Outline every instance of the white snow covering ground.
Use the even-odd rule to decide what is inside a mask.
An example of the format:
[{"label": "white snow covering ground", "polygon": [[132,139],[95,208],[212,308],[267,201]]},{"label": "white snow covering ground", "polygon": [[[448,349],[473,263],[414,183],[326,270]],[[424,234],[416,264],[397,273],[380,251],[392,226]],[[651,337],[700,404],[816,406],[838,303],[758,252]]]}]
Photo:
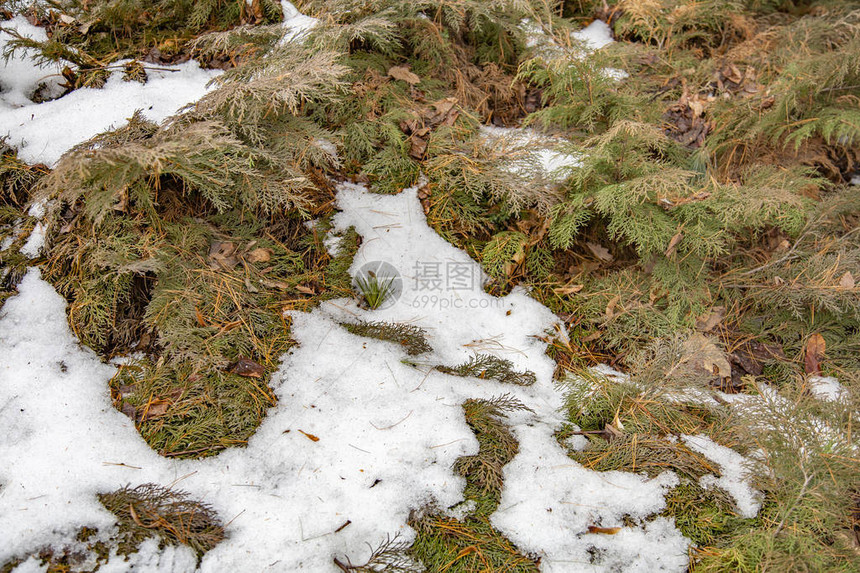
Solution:
[{"label": "white snow covering ground", "polygon": [[827,401],[844,401],[849,399],[848,391],[836,378],[832,377],[813,376],[808,380],[810,392],[819,399]]},{"label": "white snow covering ground", "polygon": [[[55,65],[40,69],[31,59],[22,54],[6,63],[0,63],[0,137],[8,136],[8,143],[17,148],[19,158],[30,163],[44,163],[52,167],[66,151],[98,134],[110,129],[122,127],[136,110],[142,110],[144,117],[159,123],[183,107],[200,99],[209,90],[208,83],[221,71],[201,69],[194,59],[178,65],[147,68],[148,81],[144,84],[124,81],[120,62],[120,69],[113,73],[102,89],[83,88],[75,90],[61,98],[37,104],[30,100],[40,81],[47,81],[54,86],[53,94],[63,93],[56,88],[63,80],[58,74],[61,66]],[[22,34],[42,40],[46,39],[44,30],[31,25],[20,15],[0,24],[3,28],[15,28]],[[10,38],[8,34],[0,33],[0,52]]]},{"label": "white snow covering ground", "polygon": [[[388,535],[412,536],[406,522],[410,511],[432,503],[444,509],[462,501],[463,482],[451,469],[457,457],[477,452],[477,441],[466,425],[460,404],[466,399],[512,394],[533,410],[510,416],[522,451],[506,468],[502,503],[492,522],[523,549],[541,556],[544,571],[684,570],[687,542],[667,520],[659,519],[641,528],[624,528],[616,535],[585,534],[589,525],[620,526],[623,514],[644,518],[663,508],[663,492],[677,479],[668,473],[652,480],[624,473],[596,474],[568,459],[553,435],[561,423],[561,392],[552,384],[553,365],[538,337],[555,322],[554,315],[520,290],[500,299],[483,293],[480,266],[427,227],[415,188],[394,196],[374,195],[357,186],[344,185],[339,189],[337,228],[352,226],[364,237],[353,270],[376,260],[391,263],[404,277],[400,300],[384,310],[365,311],[346,299],[333,301],[310,313],[292,313],[293,335],[301,344],[287,355],[271,383],[279,401],[247,445],[201,461],[160,458],[145,444],[129,419],[111,407],[107,383],[115,370],[77,342],[67,326],[64,300],[32,268],[0,316],[0,515],[0,561],[69,539],[82,524],[109,530],[113,520],[94,498],[96,493],[145,482],[174,485],[211,504],[228,524],[228,539],[204,556],[202,570],[336,571],[332,557],[349,555],[356,563]],[[410,322],[427,329],[434,353],[418,357],[419,367],[403,363],[406,355],[398,345],[351,335],[336,322],[361,318]],[[502,356],[537,374],[537,384],[525,389],[486,380],[448,376],[421,364],[458,364],[478,350]],[[187,571],[194,568],[190,554],[182,549],[138,554],[141,571]],[[474,277],[457,288],[429,288],[422,282],[437,262],[448,278]],[[589,548],[599,556],[589,565]]]},{"label": "white snow covering ground", "polygon": [[609,25],[605,22],[601,20],[595,20],[583,29],[573,33],[572,36],[578,40],[582,41],[590,50],[597,50],[606,46],[614,42],[612,31]]},{"label": "white snow covering ground", "polygon": [[[591,24],[580,30],[571,34],[572,37],[583,44],[586,49],[593,50],[597,50],[613,42],[614,41],[611,29],[607,23],[600,20],[594,20]],[[559,48],[547,33],[536,23],[527,19],[520,22],[520,28],[527,34],[526,43],[527,47],[535,47],[547,44],[552,44],[557,49]]]},{"label": "white snow covering ground", "polygon": [[[526,47],[534,48],[537,54],[545,56],[551,59],[559,56],[578,59],[587,57],[591,53],[600,49],[614,42],[611,27],[605,22],[601,20],[595,20],[584,28],[571,34],[572,38],[578,41],[579,45],[572,48],[560,46],[552,36],[548,34],[538,25],[529,19],[525,19],[520,23],[520,27],[526,34]],[[629,77],[625,71],[612,68],[605,68],[604,73],[609,77],[616,80],[621,80]]]},{"label": "white snow covering ground", "polygon": [[[29,163],[43,163],[52,167],[66,151],[100,133],[123,126],[136,110],[141,110],[146,118],[157,123],[173,115],[183,107],[200,99],[210,88],[210,82],[222,71],[202,69],[194,59],[178,65],[148,66],[146,84],[123,81],[122,60],[114,64],[120,68],[113,73],[102,89],[81,88],[58,99],[36,104],[31,99],[40,82],[47,82],[50,87],[49,93],[55,96],[62,93],[60,85],[64,80],[59,74],[63,66],[56,63],[41,69],[28,57],[29,49],[4,64],[0,59],[0,137],[8,136],[8,143],[17,148],[19,158]],[[317,23],[316,19],[303,15],[288,1],[282,0],[284,15],[285,41],[292,41],[302,37]],[[31,24],[21,15],[1,23],[1,27],[15,29],[20,33],[38,40],[47,40],[46,31]],[[0,53],[10,38],[10,34],[0,33]]]},{"label": "white snow covering ground", "polygon": [[[48,93],[52,95],[59,95],[62,91],[61,85],[63,78],[59,75],[63,66],[59,64],[53,64],[42,67],[36,66],[31,57],[35,50],[27,49],[20,52],[6,63],[0,62],[1,69],[0,74],[0,112],[10,108],[34,104],[31,99],[37,86],[44,82],[48,88]],[[0,21],[0,28],[7,29],[13,29],[22,35],[40,41],[48,40],[45,30],[29,23],[24,16],[19,15],[7,21]],[[12,37],[7,33],[0,30],[0,54]]]}]

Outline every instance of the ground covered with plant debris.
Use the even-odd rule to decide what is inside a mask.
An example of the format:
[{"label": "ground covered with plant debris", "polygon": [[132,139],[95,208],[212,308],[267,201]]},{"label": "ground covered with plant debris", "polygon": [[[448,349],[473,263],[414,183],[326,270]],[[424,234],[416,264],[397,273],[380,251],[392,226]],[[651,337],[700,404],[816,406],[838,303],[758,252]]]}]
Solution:
[{"label": "ground covered with plant debris", "polygon": [[856,428],[860,387],[860,194],[860,4],[842,0],[305,0],[294,3],[269,0],[2,0],[0,9],[0,433],[0,571],[547,571],[860,571],[860,462]]}]

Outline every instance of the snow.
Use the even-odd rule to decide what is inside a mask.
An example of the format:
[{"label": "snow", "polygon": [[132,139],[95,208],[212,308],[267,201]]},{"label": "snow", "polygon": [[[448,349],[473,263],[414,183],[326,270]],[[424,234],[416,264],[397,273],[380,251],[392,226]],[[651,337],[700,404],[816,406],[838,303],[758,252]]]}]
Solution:
[{"label": "snow", "polygon": [[[62,93],[61,85],[63,78],[59,75],[65,63],[59,63],[49,64],[44,67],[37,66],[30,57],[36,52],[29,48],[18,52],[7,62],[0,62],[0,113],[8,109],[34,104],[31,99],[39,84],[43,82],[48,86],[48,95],[57,96]],[[24,36],[39,41],[47,41],[47,36],[45,30],[30,24],[24,16],[19,15],[7,21],[0,21],[0,26],[4,29],[13,29]],[[10,34],[0,31],[0,53],[4,50],[7,43],[12,38]]]},{"label": "snow", "polygon": [[304,15],[290,2],[286,0],[281,1],[284,18],[282,25],[285,30],[285,34],[281,42],[290,42],[305,37],[310,30],[318,24],[318,19]]},{"label": "snow", "polygon": [[839,382],[836,378],[830,377],[812,376],[808,382],[810,392],[818,398],[827,401],[846,401],[848,398],[848,390],[843,386]]},{"label": "snow", "polygon": [[[203,70],[194,59],[178,65],[165,65],[147,69],[148,81],[144,84],[123,81],[121,69],[114,72],[102,89],[84,88],[78,89],[58,99],[37,104],[30,99],[38,84],[47,76],[60,73],[61,65],[39,68],[25,53],[5,64],[0,63],[0,137],[8,135],[10,145],[17,147],[19,158],[30,163],[43,163],[53,167],[65,151],[104,131],[122,127],[138,108],[148,120],[159,123],[185,106],[198,100],[209,90],[211,80],[220,74],[221,70]],[[318,21],[302,14],[288,1],[283,0],[285,42],[303,38]],[[44,30],[31,25],[22,15],[2,24],[40,40],[47,39]],[[54,88],[51,93],[56,96],[63,92],[58,86],[64,79],[55,75],[47,79]],[[10,37],[8,34],[0,34],[0,51]],[[121,68],[123,61],[114,64]]]},{"label": "snow", "polygon": [[[207,84],[221,71],[201,69],[198,63],[192,60],[175,66],[165,66],[146,70],[149,78],[146,84],[122,80],[122,61],[115,63],[120,69],[113,72],[103,89],[83,88],[74,91],[61,98],[36,104],[30,99],[41,81],[46,81],[52,88],[49,93],[56,97],[62,93],[60,71],[62,64],[54,64],[41,68],[28,56],[33,50],[28,50],[0,66],[0,137],[8,135],[8,143],[18,148],[18,157],[30,163],[43,163],[52,166],[72,147],[106,130],[123,126],[138,108],[149,120],[159,122],[174,114],[184,106],[197,100],[208,91]],[[3,28],[13,28],[25,35],[38,40],[47,40],[45,31],[32,25],[21,15],[3,23]],[[0,51],[12,36],[0,32]]]},{"label": "snow", "polygon": [[[95,493],[147,482],[174,485],[211,504],[228,525],[228,538],[204,556],[200,570],[336,571],[332,558],[347,555],[356,563],[368,556],[369,547],[399,533],[407,541],[414,534],[406,524],[410,511],[429,505],[452,509],[462,502],[463,480],[451,471],[456,458],[477,452],[477,442],[463,419],[462,401],[510,393],[534,411],[511,414],[512,429],[521,443],[520,452],[506,469],[502,503],[492,522],[524,549],[541,556],[543,571],[570,571],[570,563],[588,563],[590,548],[602,555],[595,568],[683,570],[687,541],[664,519],[608,535],[587,534],[587,525],[618,526],[624,514],[643,519],[663,508],[663,492],[678,480],[670,472],[651,480],[631,474],[590,472],[569,459],[553,436],[562,423],[562,393],[552,382],[553,363],[545,354],[546,344],[537,338],[552,325],[556,317],[520,289],[501,299],[485,294],[479,266],[428,228],[414,187],[394,196],[373,195],[360,186],[344,184],[339,188],[336,229],[354,226],[364,237],[352,271],[374,260],[390,263],[405,278],[402,296],[385,310],[362,310],[350,299],[332,300],[310,313],[291,312],[293,336],[301,343],[288,354],[270,383],[279,400],[247,445],[201,461],[159,458],[142,440],[129,419],[112,408],[106,384],[116,370],[76,342],[65,320],[65,302],[32,268],[19,286],[19,294],[6,302],[0,318],[0,475],[0,535],[7,541],[0,549],[0,561],[49,545],[67,543],[80,525],[109,529],[114,518],[97,503]],[[494,381],[445,375],[424,365],[460,363],[479,350],[505,357],[538,375],[532,387],[510,387]],[[434,352],[407,361],[399,345],[352,335],[337,322],[362,319],[404,321],[426,328]],[[190,571],[192,562],[180,548],[169,553],[146,550],[133,558],[141,571]],[[473,282],[430,288],[421,273],[437,263],[450,274],[444,280],[473,276]],[[106,570],[122,569],[115,559]]]},{"label": "snow", "polygon": [[601,20],[595,20],[586,27],[572,34],[574,38],[584,43],[586,47],[592,50],[598,50],[614,42],[614,40],[610,26],[605,22]]},{"label": "snow", "polygon": [[[544,135],[529,128],[508,128],[492,126],[482,126],[480,131],[489,144],[500,146],[507,151],[506,155],[518,158],[510,161],[511,171],[525,175],[530,175],[550,181],[562,182],[572,169],[581,166],[581,158],[576,155],[563,152],[558,149],[565,144],[564,140]],[[533,174],[529,173],[532,163],[536,163],[539,169],[539,173]]]},{"label": "snow", "polygon": [[[535,49],[536,53],[551,59],[566,57],[576,60],[586,58],[592,53],[614,42],[610,25],[600,20],[596,20],[584,28],[571,34],[571,38],[577,40],[579,44],[570,48],[561,46],[548,34],[531,20],[525,19],[520,24],[520,28],[526,33],[526,46]],[[629,74],[625,71],[606,67],[603,71],[606,76],[617,81],[627,78]]]},{"label": "snow", "polygon": [[[8,135],[10,144],[17,147],[19,158],[30,163],[44,163],[52,167],[66,151],[100,133],[124,126],[137,109],[141,109],[146,118],[155,122],[161,122],[188,104],[197,101],[209,90],[208,83],[221,71],[201,69],[196,61],[190,60],[182,64],[147,70],[148,80],[145,84],[123,81],[121,70],[115,71],[102,89],[82,88],[73,91],[62,98],[38,104],[32,103],[19,107],[0,110],[0,136]],[[5,68],[0,73],[0,78],[8,76]]]},{"label": "snow", "polygon": [[721,477],[717,478],[712,475],[707,475],[700,478],[700,485],[705,488],[718,487],[730,494],[735,501],[740,515],[746,518],[752,518],[756,516],[761,506],[762,495],[749,484],[749,461],[740,454],[726,447],[716,443],[704,435],[690,436],[685,434],[682,439],[691,448],[717,464],[720,468]]},{"label": "snow", "polygon": [[38,257],[44,245],[45,239],[45,226],[42,222],[38,222],[34,227],[25,244],[21,247],[20,252],[31,259]]},{"label": "snow", "polygon": [[[686,569],[689,541],[680,534],[670,521],[659,519],[642,528],[622,527],[624,515],[641,521],[665,508],[664,494],[668,488],[678,484],[678,477],[668,471],[652,479],[630,473],[589,471],[570,459],[559,446],[554,447],[553,427],[546,424],[516,426],[515,434],[520,443],[520,453],[504,469],[505,484],[499,510],[491,517],[491,522],[520,548],[541,556],[541,570],[547,572],[592,571],[682,571]],[[588,533],[589,526],[622,528],[614,535]],[[599,557],[591,558],[596,549]]]},{"label": "snow", "polygon": [[[600,49],[614,42],[612,31],[608,24],[600,20],[595,20],[590,24],[584,28],[571,34],[571,37],[582,43],[586,49],[591,51]],[[526,46],[532,48],[548,44],[555,47],[555,49],[559,49],[558,45],[544,31],[540,26],[531,20],[525,19],[520,23],[520,27],[526,34]]]}]

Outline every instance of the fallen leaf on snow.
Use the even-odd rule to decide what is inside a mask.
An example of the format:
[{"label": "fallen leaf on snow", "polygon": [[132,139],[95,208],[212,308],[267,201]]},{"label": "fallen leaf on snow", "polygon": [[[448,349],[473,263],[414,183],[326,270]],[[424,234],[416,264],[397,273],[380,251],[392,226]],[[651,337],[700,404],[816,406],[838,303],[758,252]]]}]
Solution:
[{"label": "fallen leaf on snow", "polygon": [[314,442],[317,442],[321,439],[316,436],[312,434],[307,433],[299,429],[298,431],[309,439]]},{"label": "fallen leaf on snow", "polygon": [[621,531],[621,527],[608,527],[588,526],[588,532],[592,534],[602,534],[613,535]]}]

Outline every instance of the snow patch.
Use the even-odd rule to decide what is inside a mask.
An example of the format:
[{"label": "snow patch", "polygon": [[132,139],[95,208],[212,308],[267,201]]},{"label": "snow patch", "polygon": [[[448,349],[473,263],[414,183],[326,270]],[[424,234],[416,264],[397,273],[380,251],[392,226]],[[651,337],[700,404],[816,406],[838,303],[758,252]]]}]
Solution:
[{"label": "snow patch", "polygon": [[21,247],[20,252],[31,259],[38,257],[44,246],[46,226],[41,222],[37,222],[24,245]]},{"label": "snow patch", "polygon": [[304,15],[288,0],[282,0],[281,2],[284,19],[282,25],[285,30],[285,34],[281,42],[290,42],[305,37],[311,29],[319,23],[318,19]]},{"label": "snow patch", "polygon": [[[60,73],[66,62],[47,64],[43,67],[38,66],[31,58],[37,51],[28,48],[16,52],[15,56],[4,62],[0,59],[0,120],[5,110],[34,104],[31,99],[40,84],[44,83],[46,87],[45,95],[56,97],[64,91],[60,85],[64,80]],[[33,25],[23,15],[18,15],[11,19],[0,23],[1,28],[14,30],[26,37],[39,41],[48,40],[45,30]],[[0,53],[4,50],[13,36],[0,30]],[[1,136],[4,129],[0,129]]]},{"label": "snow patch", "polygon": [[847,401],[849,397],[847,389],[839,383],[837,379],[833,377],[825,377],[815,376],[810,378],[808,382],[810,392],[815,396],[820,399],[833,402],[840,401]]},{"label": "snow patch", "polygon": [[176,113],[181,108],[200,99],[209,89],[208,84],[221,71],[201,69],[196,61],[190,60],[182,64],[147,70],[148,80],[145,84],[123,81],[123,71],[115,71],[102,89],[80,88],[58,99],[38,104],[31,102],[20,107],[0,110],[0,136],[8,135],[10,144],[17,147],[19,158],[30,163],[44,163],[53,167],[66,151],[100,133],[124,126],[136,110],[141,110],[146,118],[157,123]]},{"label": "snow patch", "polygon": [[595,20],[586,27],[572,34],[574,38],[584,43],[586,47],[592,50],[598,50],[614,42],[612,31],[609,25],[605,22],[601,20]]},{"label": "snow patch", "polygon": [[705,488],[716,487],[723,489],[734,498],[739,513],[746,518],[752,518],[756,516],[761,506],[762,495],[748,484],[749,472],[747,468],[748,461],[740,454],[731,449],[716,443],[704,435],[690,436],[685,434],[682,439],[690,448],[700,453],[720,467],[721,477],[717,478],[711,474],[700,477],[700,485]]},{"label": "snow patch", "polygon": [[[653,479],[625,472],[594,472],[571,460],[554,440],[552,427],[543,423],[530,426],[518,426],[514,431],[520,443],[520,453],[504,469],[505,484],[499,510],[491,517],[492,523],[523,550],[541,556],[541,570],[547,572],[592,571],[684,571],[687,564],[688,541],[668,520],[658,519],[642,528],[624,527],[624,516],[644,520],[665,508],[665,492],[679,483],[673,472],[665,472]],[[589,526],[622,528],[618,533],[611,535],[589,533]]]}]

